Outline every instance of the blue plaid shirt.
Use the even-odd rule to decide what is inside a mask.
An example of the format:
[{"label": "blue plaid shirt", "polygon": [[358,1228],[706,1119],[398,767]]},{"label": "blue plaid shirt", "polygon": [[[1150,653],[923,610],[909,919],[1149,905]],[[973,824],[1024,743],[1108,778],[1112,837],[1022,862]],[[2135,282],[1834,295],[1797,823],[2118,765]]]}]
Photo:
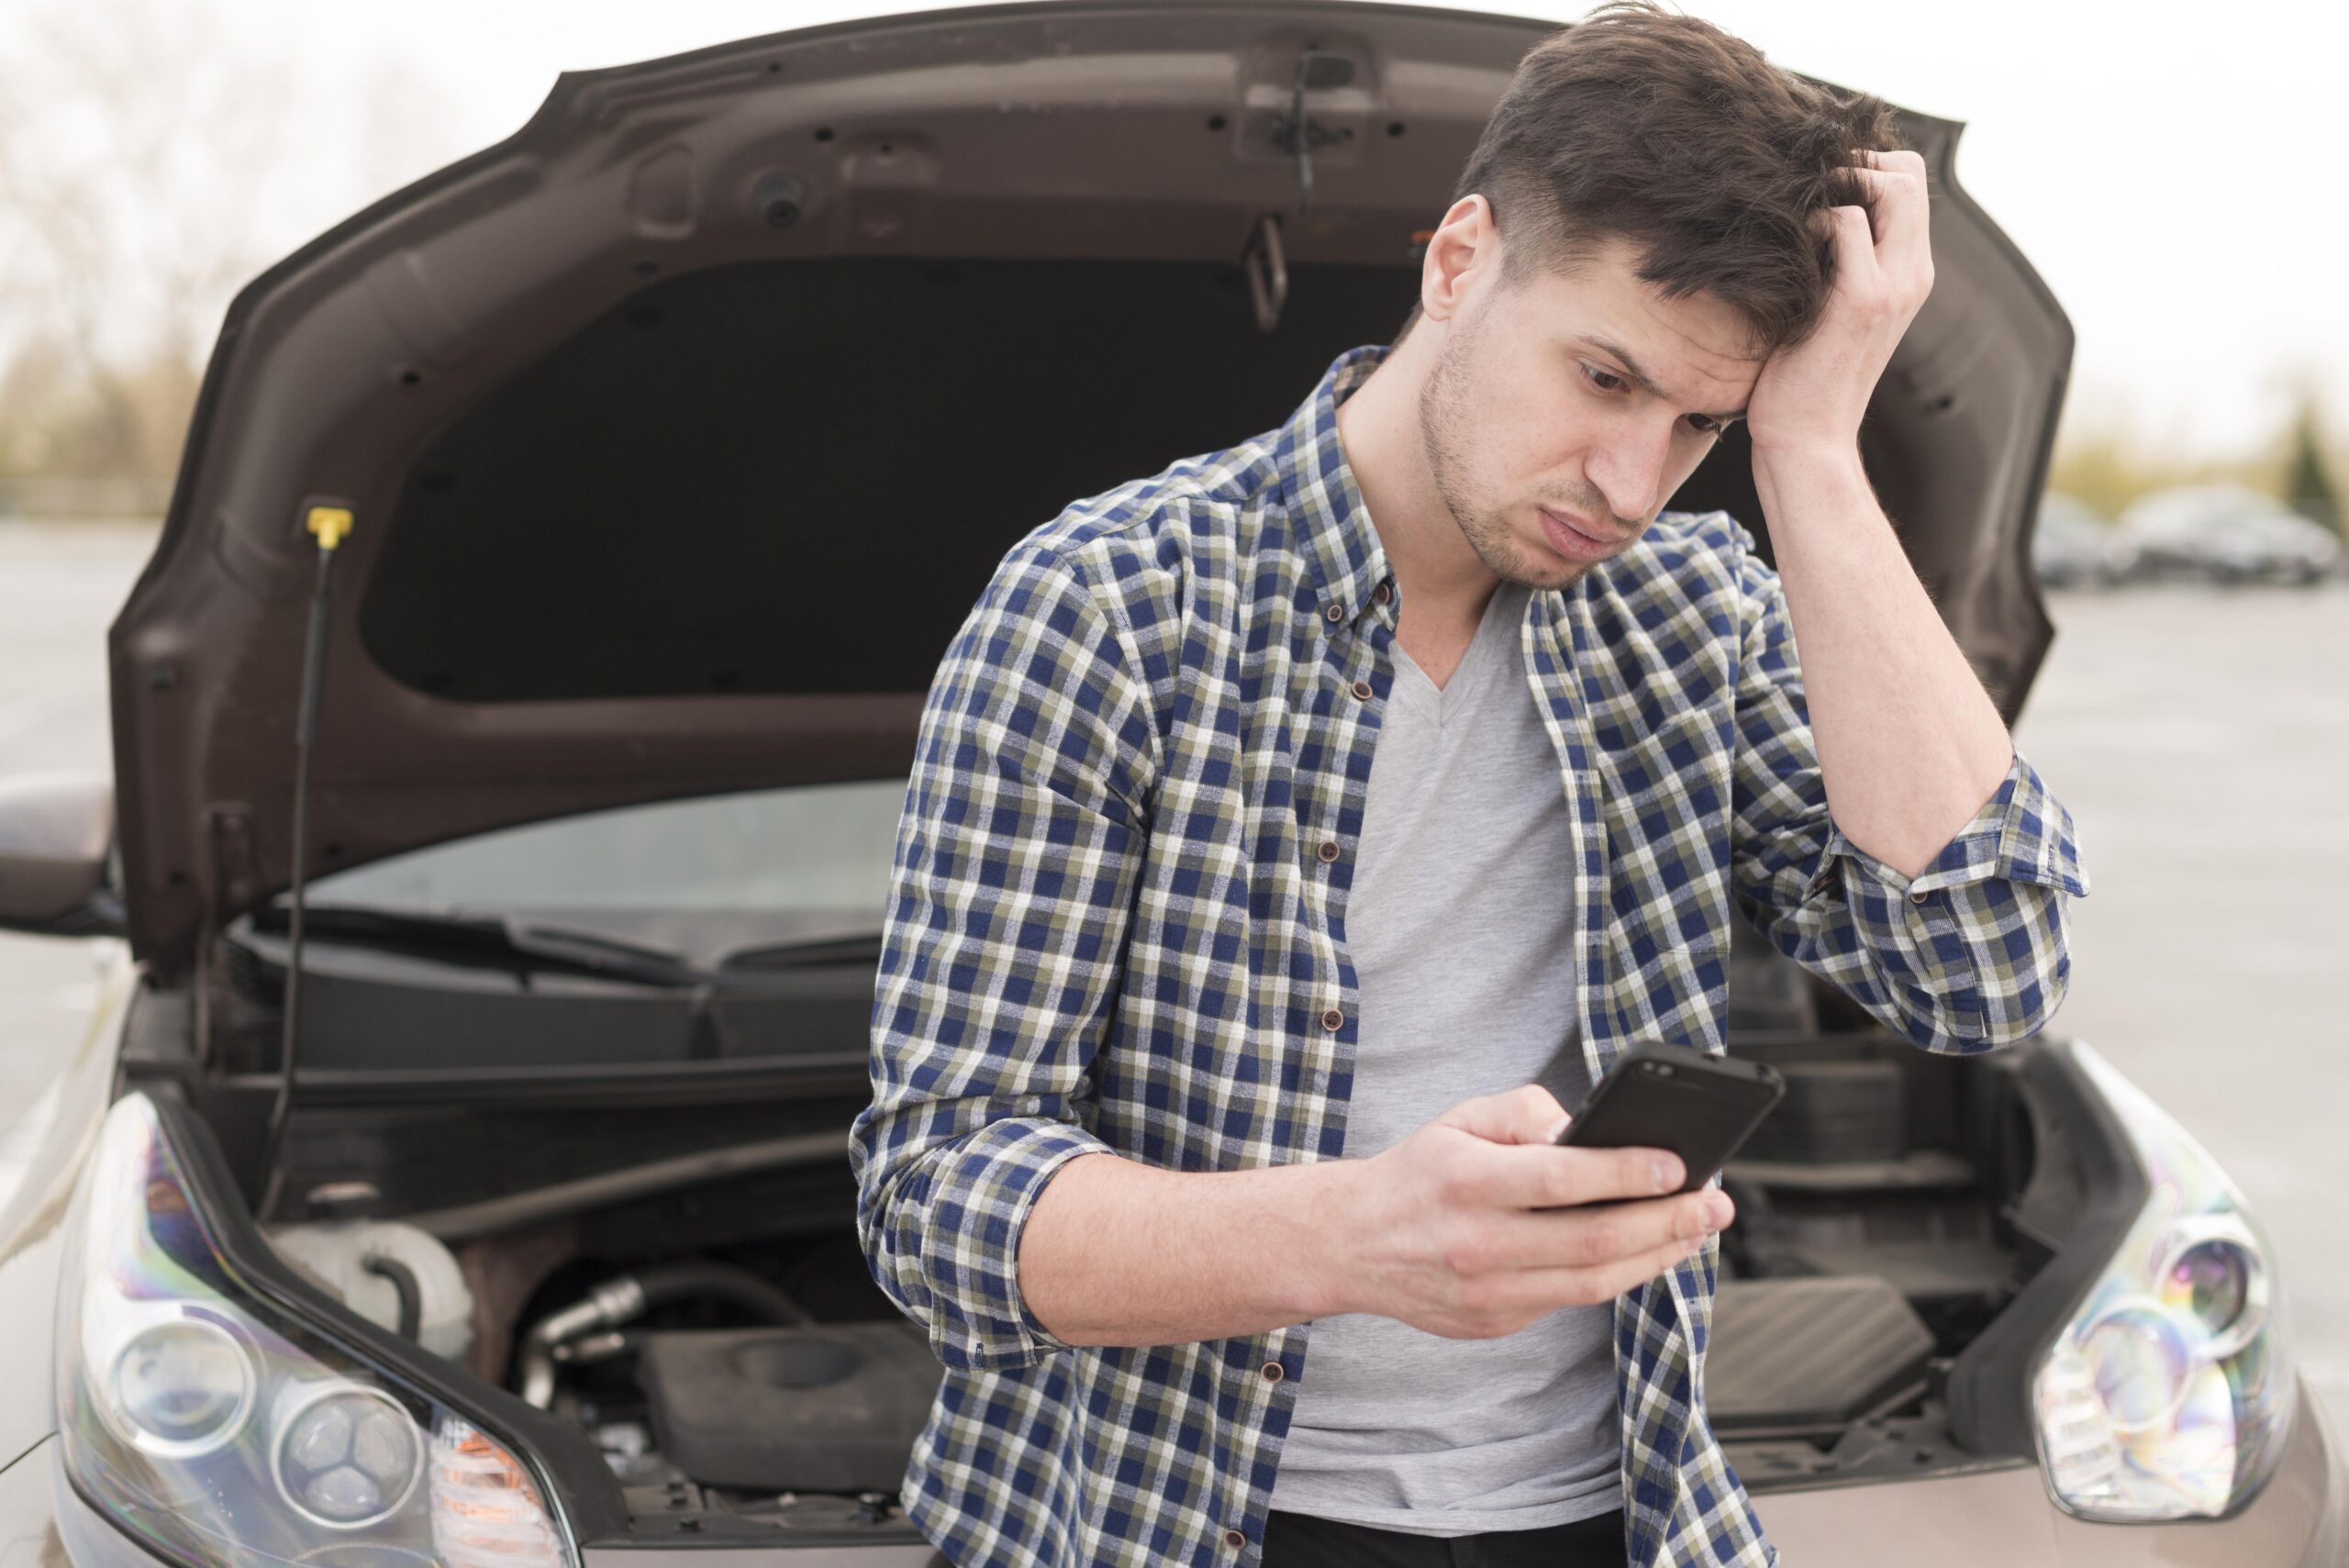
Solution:
[{"label": "blue plaid shirt", "polygon": [[[872,1026],[873,1100],[852,1129],[860,1239],[879,1285],[928,1335],[947,1372],[904,1481],[908,1516],[957,1565],[1253,1564],[1296,1388],[1310,1373],[1309,1322],[1243,1338],[1131,1348],[1069,1345],[1024,1305],[1015,1264],[1025,1218],[1064,1161],[1104,1150],[1169,1170],[1221,1171],[1341,1156],[1360,992],[1346,940],[1346,904],[1373,751],[1393,681],[1398,590],[1341,448],[1333,411],[1386,352],[1377,345],[1346,351],[1283,427],[1074,504],[1015,543],[948,649],[926,702],[895,855]],[[1580,913],[1579,1026],[1593,1083],[1631,1041],[1660,1039],[1722,1053],[1732,905],[1787,954],[1924,1051],[1973,1055],[2033,1034],[2067,987],[2066,896],[2088,892],[2068,814],[2019,752],[1994,795],[1923,873],[1910,879],[1850,843],[1829,815],[1780,581],[1730,515],[1664,512],[1633,546],[1562,590],[1533,593],[1517,639],[1558,754],[1576,849],[1558,884]],[[1628,1562],[1767,1568],[1778,1560],[1705,1418],[1703,1382],[1720,1240],[1613,1302]]]}]

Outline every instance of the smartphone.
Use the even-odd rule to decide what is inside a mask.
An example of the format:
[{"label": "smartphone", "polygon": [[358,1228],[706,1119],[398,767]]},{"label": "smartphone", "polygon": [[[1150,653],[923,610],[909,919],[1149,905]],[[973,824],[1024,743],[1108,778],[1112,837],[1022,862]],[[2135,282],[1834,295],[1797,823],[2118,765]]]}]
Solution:
[{"label": "smartphone", "polygon": [[[1709,1055],[1690,1047],[1639,1042],[1627,1050],[1584,1101],[1557,1141],[1561,1146],[1664,1148],[1680,1156],[1687,1173],[1679,1192],[1698,1191],[1734,1154],[1786,1092],[1784,1077],[1766,1063]],[[1657,1195],[1602,1200],[1602,1205],[1638,1201]]]}]

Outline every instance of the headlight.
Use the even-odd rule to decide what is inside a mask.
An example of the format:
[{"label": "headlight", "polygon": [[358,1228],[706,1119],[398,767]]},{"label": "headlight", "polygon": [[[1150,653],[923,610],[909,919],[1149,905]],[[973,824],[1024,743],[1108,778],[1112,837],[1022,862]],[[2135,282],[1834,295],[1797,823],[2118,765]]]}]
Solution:
[{"label": "headlight", "polygon": [[2100,1056],[2076,1040],[2070,1049],[2131,1139],[2151,1188],[2145,1207],[2086,1298],[2036,1364],[2032,1383],[2039,1454],[2051,1492],[2068,1511],[2097,1520],[2147,1521],[2221,1515],[2256,1494],[2276,1470],[2289,1431],[2296,1396],[2283,1301],[2271,1247],[2238,1190],[2200,1146]]},{"label": "headlight", "polygon": [[150,1551],[189,1568],[287,1563],[398,1562],[462,1568],[576,1568],[576,1553],[549,1510],[540,1480],[507,1448],[444,1405],[345,1350],[241,1281],[217,1245],[151,1102],[134,1093],[111,1108],[68,1218],[57,1320],[56,1405],[64,1465],[75,1486],[99,1512]]}]

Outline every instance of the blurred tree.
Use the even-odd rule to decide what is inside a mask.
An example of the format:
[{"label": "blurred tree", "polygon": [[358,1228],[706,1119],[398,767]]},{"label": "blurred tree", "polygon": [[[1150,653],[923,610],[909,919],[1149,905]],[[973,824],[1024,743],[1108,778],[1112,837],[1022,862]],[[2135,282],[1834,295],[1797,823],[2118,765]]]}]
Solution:
[{"label": "blurred tree", "polygon": [[2232,480],[2260,490],[2273,490],[2272,464],[2254,452],[2232,458],[2190,460],[2178,457],[2141,436],[2132,426],[2108,423],[2086,431],[2061,430],[2051,462],[2047,488],[2069,495],[2105,518],[2113,518],[2140,495],[2169,485]]},{"label": "blurred tree", "polygon": [[2339,534],[2344,528],[2336,488],[2328,474],[2321,445],[2321,428],[2316,398],[2311,391],[2301,397],[2290,439],[2284,481],[2284,497],[2296,510]]},{"label": "blurred tree", "polygon": [[229,296],[272,261],[393,187],[454,155],[428,128],[449,117],[447,97],[401,59],[373,61],[361,81],[334,84],[302,68],[304,39],[281,28],[226,26],[228,15],[172,0],[11,0],[0,36],[0,477],[169,480],[174,474],[202,369]]},{"label": "blurred tree", "polygon": [[284,56],[240,58],[220,47],[214,20],[154,0],[112,0],[96,6],[39,6],[13,19],[6,54],[0,58],[0,299],[13,307],[0,456],[17,473],[167,478],[175,464],[200,357],[228,290],[258,266],[251,225],[235,217],[238,182],[262,186],[271,142],[288,134],[290,62]]}]

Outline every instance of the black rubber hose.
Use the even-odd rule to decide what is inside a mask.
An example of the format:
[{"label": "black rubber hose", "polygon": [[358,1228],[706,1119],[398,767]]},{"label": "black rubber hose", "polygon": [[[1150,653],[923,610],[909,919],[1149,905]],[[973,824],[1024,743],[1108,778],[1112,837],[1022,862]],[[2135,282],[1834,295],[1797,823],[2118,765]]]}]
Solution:
[{"label": "black rubber hose", "polygon": [[413,1342],[417,1340],[420,1329],[421,1298],[419,1284],[415,1273],[406,1264],[385,1256],[371,1255],[362,1259],[362,1266],[369,1272],[390,1281],[398,1296],[398,1334]]},{"label": "black rubber hose", "polygon": [[746,1268],[707,1259],[674,1262],[639,1272],[634,1277],[648,1307],[683,1299],[713,1298],[727,1301],[769,1322],[785,1325],[808,1325],[815,1320],[799,1304],[770,1281]]}]

